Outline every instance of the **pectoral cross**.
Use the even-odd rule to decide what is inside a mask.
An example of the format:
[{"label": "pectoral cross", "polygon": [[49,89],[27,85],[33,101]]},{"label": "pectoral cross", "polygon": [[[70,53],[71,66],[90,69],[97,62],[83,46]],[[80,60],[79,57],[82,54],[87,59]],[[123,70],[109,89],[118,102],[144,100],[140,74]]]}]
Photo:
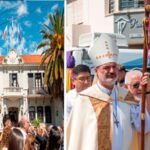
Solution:
[{"label": "pectoral cross", "polygon": [[119,122],[120,121],[116,120],[114,122],[118,129],[119,123]]},{"label": "pectoral cross", "polygon": [[116,116],[114,112],[113,113],[114,119],[114,123],[117,127],[118,129],[119,123],[119,122],[117,118],[117,114]]}]

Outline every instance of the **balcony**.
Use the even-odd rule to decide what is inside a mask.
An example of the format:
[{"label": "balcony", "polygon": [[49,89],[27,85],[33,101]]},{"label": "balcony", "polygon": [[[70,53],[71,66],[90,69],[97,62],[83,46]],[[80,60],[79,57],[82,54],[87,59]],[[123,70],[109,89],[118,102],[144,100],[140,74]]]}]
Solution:
[{"label": "balcony", "polygon": [[15,97],[19,97],[23,95],[23,89],[19,87],[7,87],[9,88],[4,88],[3,91],[4,96],[7,97],[14,96]]},{"label": "balcony", "polygon": [[48,94],[47,89],[43,87],[38,87],[40,88],[36,88],[28,89],[28,94],[31,95],[47,95]]}]

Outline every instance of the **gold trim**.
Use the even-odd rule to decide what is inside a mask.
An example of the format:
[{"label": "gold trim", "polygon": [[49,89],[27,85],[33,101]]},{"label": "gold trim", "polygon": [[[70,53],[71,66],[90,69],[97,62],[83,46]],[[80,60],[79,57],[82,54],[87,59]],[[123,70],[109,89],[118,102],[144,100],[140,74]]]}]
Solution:
[{"label": "gold trim", "polygon": [[90,97],[90,100],[94,110],[96,114],[97,120],[98,136],[98,150],[111,150],[112,148],[112,137],[111,122],[111,118],[110,114],[111,116],[110,109],[110,104],[109,102],[105,102],[94,98]]}]

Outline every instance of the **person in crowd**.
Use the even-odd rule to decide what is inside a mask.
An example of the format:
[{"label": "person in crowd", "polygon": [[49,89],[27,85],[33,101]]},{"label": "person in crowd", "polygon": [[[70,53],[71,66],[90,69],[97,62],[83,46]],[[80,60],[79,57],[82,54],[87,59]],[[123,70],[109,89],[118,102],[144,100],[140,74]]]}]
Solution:
[{"label": "person in crowd", "polygon": [[60,130],[61,139],[61,143],[60,150],[63,150],[64,148],[64,131],[63,122],[61,126],[58,126],[59,132]]},{"label": "person in crowd", "polygon": [[57,126],[53,126],[50,131],[49,139],[48,144],[47,150],[60,150],[62,140],[61,142],[61,134]]},{"label": "person in crowd", "polygon": [[[140,102],[142,98],[142,84],[143,86],[146,82],[148,87],[147,86],[146,99],[147,99],[146,102],[147,102],[146,105],[149,105],[148,108],[150,108],[150,104],[149,99],[150,101],[150,79],[149,77],[144,79],[145,80],[141,81],[142,76],[143,76],[141,71],[139,70],[132,70],[128,72],[127,73],[125,77],[125,84],[127,88],[131,93],[136,101]],[[135,139],[133,144],[136,145],[136,150],[140,150],[140,133],[136,132],[134,132]],[[149,150],[150,144],[149,145],[150,141],[150,133],[147,133],[145,136],[145,150]],[[146,113],[148,114],[146,115],[150,115],[150,109],[147,109]],[[134,107],[134,111],[138,111],[139,107]],[[148,75],[146,76],[149,76],[149,73],[144,73]],[[133,149],[132,147],[131,149]],[[133,148],[133,145],[132,146]]]},{"label": "person in crowd", "polygon": [[120,65],[118,65],[118,73],[117,82],[116,82],[118,86],[123,87],[124,87],[125,83],[125,76],[127,71],[125,67],[126,66]]},{"label": "person in crowd", "polygon": [[72,73],[72,80],[74,81],[72,81],[75,87],[75,88],[69,91],[66,95],[66,100],[65,105],[66,103],[65,112],[65,119],[67,123],[67,121],[71,111],[74,104],[74,100],[78,95],[78,93],[87,88],[90,86],[91,86],[91,72],[88,66],[84,65],[85,64],[80,64],[73,68]]},{"label": "person in crowd", "polygon": [[[146,77],[143,84],[143,82],[141,82],[142,74],[143,73],[139,70],[132,70],[128,72],[127,73],[125,77],[125,84],[127,88],[132,94],[133,95],[135,100],[140,101],[142,97],[141,95],[142,91],[142,86],[146,81],[148,88],[150,85],[150,78],[147,79]],[[149,73],[145,73],[147,74],[148,77],[149,75]],[[149,93],[147,93],[147,96],[149,96]],[[150,88],[147,90],[149,90]]]},{"label": "person in crowd", "polygon": [[30,134],[28,131],[27,137],[25,143],[25,145],[24,150],[36,150],[35,139],[35,135],[30,132]]},{"label": "person in crowd", "polygon": [[49,135],[50,131],[53,126],[54,125],[50,124],[47,129],[47,132],[49,138]]},{"label": "person in crowd", "polygon": [[4,127],[2,133],[2,137],[0,146],[1,148],[0,149],[4,150],[8,148],[9,139],[11,131],[12,125],[11,121],[9,117],[10,116],[4,116],[3,121]]},{"label": "person in crowd", "polygon": [[46,150],[46,148],[48,137],[45,124],[44,123],[40,123],[40,125],[38,129],[37,128],[36,142],[39,146],[39,150]]},{"label": "person in crowd", "polygon": [[26,136],[23,131],[24,130],[22,130],[19,128],[13,128],[11,134],[10,135],[8,147],[8,150],[24,150],[26,138]]},{"label": "person in crowd", "polygon": [[24,115],[23,117],[22,115],[21,121],[20,119],[19,125],[23,131],[27,134],[28,132],[29,126],[30,128],[30,122],[28,117]]},{"label": "person in crowd", "polygon": [[[129,150],[133,140],[133,134],[134,130],[138,130],[140,132],[141,125],[140,111],[136,112],[133,111],[135,105],[136,107],[140,104],[138,102],[133,100],[133,96],[129,93],[127,89],[120,87],[116,86],[115,83],[117,79],[118,71],[117,61],[119,52],[116,43],[116,39],[114,35],[110,34],[103,33],[94,41],[93,45],[89,49],[89,55],[92,61],[95,68],[95,72],[98,80],[97,83],[83,91],[80,94],[75,101],[74,107],[71,114],[66,127],[66,150],[105,150],[103,149],[112,150]],[[150,116],[146,114],[145,119],[145,133],[149,133],[150,129]],[[145,73],[141,80],[146,85],[147,83],[143,81],[148,77]],[[145,109],[149,109],[147,105]]]}]

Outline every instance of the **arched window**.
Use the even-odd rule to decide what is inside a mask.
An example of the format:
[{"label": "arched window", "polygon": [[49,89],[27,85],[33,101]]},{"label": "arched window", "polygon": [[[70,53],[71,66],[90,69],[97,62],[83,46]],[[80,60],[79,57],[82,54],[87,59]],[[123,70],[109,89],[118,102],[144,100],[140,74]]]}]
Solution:
[{"label": "arched window", "polygon": [[51,117],[51,107],[49,106],[45,106],[45,117],[46,123],[51,123],[52,122]]},{"label": "arched window", "polygon": [[34,106],[30,106],[29,109],[29,113],[30,121],[34,120],[35,118],[35,107]]},{"label": "arched window", "polygon": [[42,106],[38,106],[37,109],[37,116],[43,123],[43,107]]}]

